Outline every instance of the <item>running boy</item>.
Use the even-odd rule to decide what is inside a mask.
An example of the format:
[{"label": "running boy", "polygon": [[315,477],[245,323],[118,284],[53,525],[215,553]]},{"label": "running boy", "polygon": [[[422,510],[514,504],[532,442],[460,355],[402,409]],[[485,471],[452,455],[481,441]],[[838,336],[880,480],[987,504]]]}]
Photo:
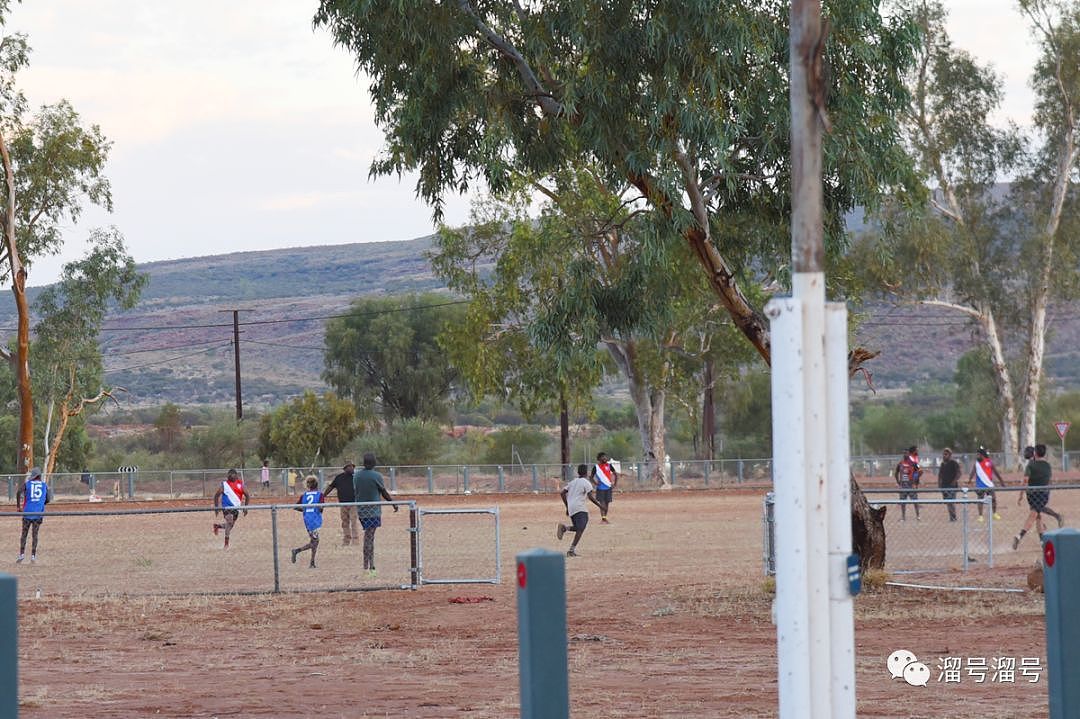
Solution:
[{"label": "running boy", "polygon": [[567,531],[573,531],[575,536],[567,553],[568,557],[577,556],[576,548],[586,528],[589,516],[586,499],[596,505],[603,511],[604,507],[598,500],[592,484],[587,477],[588,465],[580,464],[577,469],[578,476],[561,490],[561,497],[571,521],[570,526],[558,522],[556,534],[557,539],[561,540]]},{"label": "running boy", "polygon": [[295,507],[296,511],[302,511],[304,523],[309,537],[309,543],[301,547],[292,549],[291,559],[292,563],[296,563],[298,554],[304,551],[311,550],[309,568],[316,568],[316,555],[319,542],[319,531],[323,522],[323,507],[315,505],[321,505],[325,499],[324,495],[318,489],[318,478],[310,474],[305,481],[307,489],[298,499],[297,504],[302,506]]},{"label": "running boy", "polygon": [[31,555],[30,559],[31,563],[36,563],[40,528],[46,504],[52,500],[52,494],[51,490],[42,478],[40,468],[34,467],[30,471],[24,484],[17,490],[16,501],[18,511],[23,512],[20,547],[16,562],[21,564],[25,558],[25,550],[28,533],[32,533]]},{"label": "running boy", "polygon": [[[218,488],[213,498],[215,517],[221,512],[224,519],[224,523],[213,523],[213,534],[218,535],[221,529],[225,529],[224,542],[224,548],[229,548],[230,534],[239,516],[240,506],[249,504],[249,496],[245,489],[243,480],[236,469],[229,469],[227,477]],[[248,510],[243,508],[243,514],[247,515]]]},{"label": "running boy", "polygon": [[[977,498],[981,499],[987,494],[991,496],[992,504],[993,519],[1000,521],[1001,517],[997,510],[996,495],[994,491],[994,476],[1004,487],[1005,481],[989,457],[988,451],[980,446],[977,451],[977,457],[969,476],[969,482],[973,477],[975,481]],[[983,522],[983,504],[978,503],[978,521]]]},{"label": "running boy", "polygon": [[607,516],[613,497],[613,491],[617,485],[618,474],[604,451],[597,454],[597,461],[592,470],[591,479],[595,484],[597,497],[601,511],[601,523],[609,523]]},{"label": "running boy", "polygon": [[[1039,444],[1032,448],[1025,448],[1025,457],[1030,460],[1024,469],[1024,483],[1030,488],[1025,492],[1030,509],[1028,518],[1019,533],[1013,537],[1012,544],[1014,550],[1018,549],[1019,543],[1034,523],[1041,539],[1044,532],[1042,517],[1044,513],[1056,519],[1059,527],[1063,527],[1064,519],[1062,515],[1047,506],[1049,499],[1049,486],[1052,475],[1052,468],[1045,458],[1047,450],[1045,444]],[[1023,496],[1018,492],[1017,505]],[[1028,449],[1033,449],[1030,457]],[[1038,486],[1040,489],[1030,489]]]}]

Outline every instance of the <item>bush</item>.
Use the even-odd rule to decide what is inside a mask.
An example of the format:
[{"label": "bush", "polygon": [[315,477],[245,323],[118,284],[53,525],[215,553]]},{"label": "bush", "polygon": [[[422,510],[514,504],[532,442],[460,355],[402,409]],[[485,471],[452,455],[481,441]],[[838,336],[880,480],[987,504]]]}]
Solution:
[{"label": "bush", "polygon": [[544,450],[551,442],[550,437],[542,431],[530,426],[517,426],[494,432],[488,436],[490,444],[479,461],[485,464],[514,464],[520,460],[523,464],[543,463],[545,459]]}]

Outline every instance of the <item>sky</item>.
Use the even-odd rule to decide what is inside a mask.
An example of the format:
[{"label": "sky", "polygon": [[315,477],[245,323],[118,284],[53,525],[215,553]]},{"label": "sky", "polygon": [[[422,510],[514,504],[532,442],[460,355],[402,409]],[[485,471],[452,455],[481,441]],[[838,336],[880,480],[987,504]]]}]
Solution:
[{"label": "sky", "polygon": [[[12,10],[5,30],[27,33],[32,50],[30,65],[18,79],[33,107],[67,98],[88,124],[97,124],[113,144],[106,173],[112,184],[113,214],[88,207],[78,225],[68,225],[63,254],[38,260],[31,269],[29,285],[55,281],[64,262],[81,257],[89,229],[112,224],[120,229],[136,262],[288,247],[413,239],[433,232],[430,209],[415,197],[414,177],[369,179],[368,168],[383,146],[363,81],[346,51],[335,47],[326,31],[311,28],[317,0],[24,0]],[[1036,52],[1013,0],[947,0],[953,44],[992,64],[1005,80],[1006,101],[1001,118],[1028,123],[1032,96],[1026,82]],[[448,198],[445,221],[461,225],[468,217],[468,198]]]}]

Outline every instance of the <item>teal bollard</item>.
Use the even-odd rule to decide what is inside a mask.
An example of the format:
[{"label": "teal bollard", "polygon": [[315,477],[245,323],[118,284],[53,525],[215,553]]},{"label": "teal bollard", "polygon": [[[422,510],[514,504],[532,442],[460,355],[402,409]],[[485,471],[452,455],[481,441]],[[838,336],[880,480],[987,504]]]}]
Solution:
[{"label": "teal bollard", "polygon": [[17,602],[17,584],[15,576],[0,574],[0,717],[15,719],[18,715],[18,699]]},{"label": "teal bollard", "polygon": [[1050,719],[1080,719],[1080,682],[1076,681],[1080,673],[1080,614],[1076,610],[1080,597],[1080,531],[1071,528],[1048,531],[1044,536],[1043,548],[1048,691]]},{"label": "teal bollard", "polygon": [[565,560],[562,554],[543,549],[533,549],[517,555],[517,592],[519,647],[519,676],[521,707],[521,719],[568,719],[569,712],[567,628],[565,576]]}]

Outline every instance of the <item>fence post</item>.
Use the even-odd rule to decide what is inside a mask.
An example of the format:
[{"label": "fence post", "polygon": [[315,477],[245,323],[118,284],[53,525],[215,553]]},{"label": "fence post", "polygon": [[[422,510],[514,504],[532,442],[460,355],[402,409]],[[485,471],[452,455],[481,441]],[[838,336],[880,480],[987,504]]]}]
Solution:
[{"label": "fence post", "polygon": [[278,545],[277,505],[271,507],[272,541],[273,560],[274,582],[274,593],[280,593],[280,573]]},{"label": "fence post", "polygon": [[427,476],[428,494],[434,494],[433,470],[431,466],[427,466]]},{"label": "fence post", "polygon": [[14,477],[11,475],[7,475],[7,494],[9,502],[14,501],[15,496],[14,485]]},{"label": "fence post", "polygon": [[498,490],[501,494],[505,489],[505,484],[504,469],[502,465],[498,465],[497,468],[497,474],[498,478],[497,483]]},{"label": "fence post", "polygon": [[988,547],[988,567],[993,568],[993,523],[994,521],[993,498],[992,494],[983,499],[987,516],[987,527],[988,537],[987,541]]},{"label": "fence post", "polygon": [[643,481],[643,462],[639,462],[636,466],[636,481],[639,486]]},{"label": "fence post", "polygon": [[670,486],[674,487],[676,482],[676,464],[674,460],[669,460],[668,465],[669,472],[668,473],[669,482]]},{"label": "fence post", "polygon": [[411,567],[410,572],[411,588],[415,590],[419,588],[421,579],[419,563],[419,534],[418,511],[415,501],[410,501],[409,508],[409,520]]},{"label": "fence post", "polygon": [[390,490],[392,493],[397,491],[396,468],[394,465],[389,468]]},{"label": "fence post", "polygon": [[964,502],[961,506],[962,515],[961,519],[962,523],[962,549],[963,553],[962,566],[963,571],[967,571],[969,562],[968,525],[968,516],[967,489],[963,487],[961,496]]},{"label": "fence post", "polygon": [[533,549],[517,555],[517,588],[521,719],[568,719],[569,713],[567,628],[566,607],[565,562],[562,554],[543,549]]},{"label": "fence post", "polygon": [[0,716],[14,718],[18,716],[18,665],[17,580],[13,575],[0,574]]},{"label": "fence post", "polygon": [[463,465],[463,490],[465,494],[470,494],[469,479],[470,474],[468,465]]},{"label": "fence post", "polygon": [[744,462],[741,458],[737,463],[737,481],[741,484],[744,480]]},{"label": "fence post", "polygon": [[537,465],[533,464],[531,467],[532,473],[532,491],[535,493],[539,491],[539,487],[538,472]]}]

